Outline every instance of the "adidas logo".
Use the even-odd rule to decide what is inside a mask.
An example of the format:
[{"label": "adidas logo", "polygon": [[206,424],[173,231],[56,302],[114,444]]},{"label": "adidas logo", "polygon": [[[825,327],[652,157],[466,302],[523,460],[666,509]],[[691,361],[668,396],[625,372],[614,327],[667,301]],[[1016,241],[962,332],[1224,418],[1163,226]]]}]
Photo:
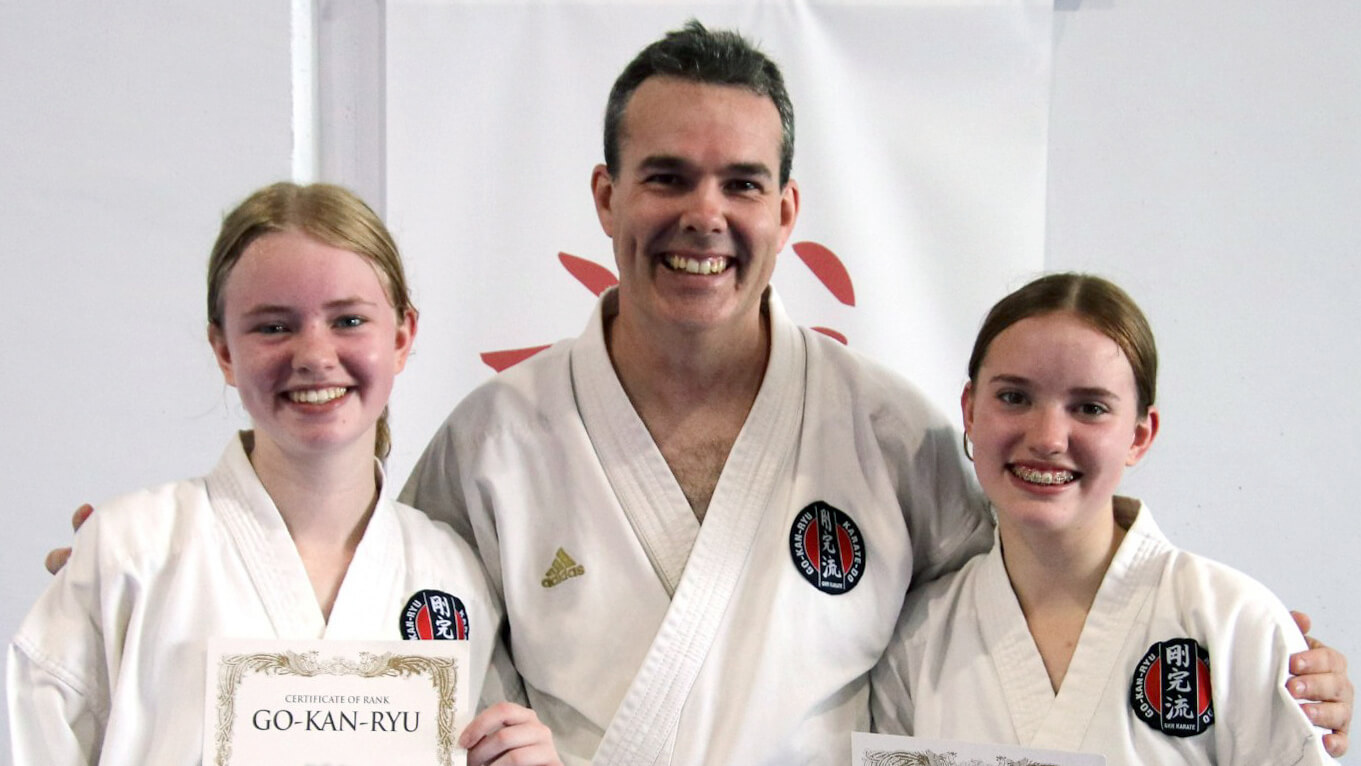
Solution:
[{"label": "adidas logo", "polygon": [[554,560],[541,581],[541,585],[545,588],[552,588],[571,578],[582,576],[585,572],[584,567],[580,565],[560,547],[557,551]]}]

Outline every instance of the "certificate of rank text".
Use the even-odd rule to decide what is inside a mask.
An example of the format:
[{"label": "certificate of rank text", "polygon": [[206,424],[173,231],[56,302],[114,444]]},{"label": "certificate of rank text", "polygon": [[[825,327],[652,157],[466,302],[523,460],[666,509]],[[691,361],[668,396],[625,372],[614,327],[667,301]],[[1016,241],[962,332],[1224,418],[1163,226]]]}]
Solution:
[{"label": "certificate of rank text", "polygon": [[456,745],[457,735],[471,718],[468,685],[469,648],[467,641],[360,641],[213,639],[208,644],[203,755],[204,766],[271,764],[282,766],[357,766],[382,763],[440,766],[464,766],[467,753]]}]

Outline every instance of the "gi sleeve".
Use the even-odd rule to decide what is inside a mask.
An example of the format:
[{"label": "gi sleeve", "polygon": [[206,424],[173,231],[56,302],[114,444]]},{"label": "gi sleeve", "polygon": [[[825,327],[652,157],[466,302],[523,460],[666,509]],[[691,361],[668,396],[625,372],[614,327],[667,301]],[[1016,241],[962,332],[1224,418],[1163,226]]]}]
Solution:
[{"label": "gi sleeve", "polygon": [[971,467],[965,461],[958,432],[949,426],[943,416],[904,383],[894,406],[878,411],[874,417],[874,429],[893,479],[898,501],[910,537],[913,555],[911,589],[959,569],[968,559],[991,548],[994,526],[993,517],[986,499],[974,479]]},{"label": "gi sleeve", "polygon": [[916,472],[907,497],[903,501],[914,550],[913,588],[957,570],[972,557],[991,549],[994,532],[994,521],[987,500],[974,480],[972,471],[964,461],[957,431],[947,426],[932,427],[924,435],[914,467]]},{"label": "gi sleeve", "polygon": [[903,623],[901,619],[893,639],[885,653],[871,671],[870,680],[870,699],[871,731],[894,735],[912,735],[915,704],[909,679],[910,670],[906,658],[906,643],[910,636],[905,636]]},{"label": "gi sleeve", "polygon": [[[504,603],[504,592],[498,557],[499,546],[494,536],[479,543],[469,509],[470,502],[477,504],[484,520],[493,515],[480,494],[469,498],[465,491],[465,472],[477,470],[471,464],[476,443],[465,445],[456,426],[460,414],[457,409],[434,435],[413,470],[401,494],[401,501],[450,526],[456,535],[463,539],[480,560],[498,605]],[[516,669],[510,650],[509,622],[500,610],[495,643],[483,685],[479,709],[504,700],[529,706],[521,677]],[[466,487],[475,488],[477,482],[469,479]],[[484,528],[491,529],[495,525],[483,524]]]},{"label": "gi sleeve", "polygon": [[8,648],[6,685],[13,763],[52,766],[97,763],[107,721],[110,697],[102,628],[100,624],[99,581],[95,551],[97,522],[92,519],[77,537],[72,557],[28,614]]},{"label": "gi sleeve", "polygon": [[473,533],[463,492],[458,458],[455,428],[452,415],[434,435],[419,459],[400,495],[400,501],[425,513],[433,519],[449,524],[456,534],[477,550],[477,541]]},{"label": "gi sleeve", "polygon": [[1323,730],[1315,728],[1286,688],[1289,655],[1307,648],[1303,638],[1283,604],[1266,587],[1235,571],[1231,571],[1233,582],[1200,583],[1199,597],[1206,605],[1199,618],[1218,623],[1201,627],[1221,638],[1210,658],[1213,694],[1217,716],[1224,716],[1214,727],[1221,763],[1231,766],[1258,766],[1265,763],[1293,766],[1324,766],[1338,763],[1326,753],[1322,743]]}]

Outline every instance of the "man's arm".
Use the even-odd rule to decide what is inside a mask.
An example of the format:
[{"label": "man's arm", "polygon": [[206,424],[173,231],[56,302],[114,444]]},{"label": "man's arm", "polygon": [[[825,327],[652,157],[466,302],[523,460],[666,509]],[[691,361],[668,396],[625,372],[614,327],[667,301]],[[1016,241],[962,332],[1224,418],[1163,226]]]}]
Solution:
[{"label": "man's arm", "polygon": [[1354,687],[1347,675],[1347,664],[1345,656],[1307,634],[1311,627],[1311,620],[1305,613],[1292,611],[1292,615],[1311,648],[1291,656],[1289,666],[1292,676],[1287,682],[1287,688],[1296,699],[1313,701],[1300,703],[1304,711],[1314,725],[1332,731],[1323,738],[1325,747],[1331,756],[1340,757],[1347,752],[1354,697]]},{"label": "man's arm", "polygon": [[[454,428],[447,421],[433,436],[412,471],[400,494],[401,501],[418,509],[438,521],[447,523],[480,559],[494,598],[504,604],[504,592],[494,535],[478,539],[470,514],[469,504],[481,502],[482,498],[476,494],[476,481],[466,480],[460,458],[471,459],[465,450],[460,451]],[[503,610],[496,632],[492,658],[485,678],[479,706],[490,710],[503,700],[520,705],[529,705],[524,685],[509,651],[510,642],[508,617]],[[488,541],[492,545],[479,545]]]}]

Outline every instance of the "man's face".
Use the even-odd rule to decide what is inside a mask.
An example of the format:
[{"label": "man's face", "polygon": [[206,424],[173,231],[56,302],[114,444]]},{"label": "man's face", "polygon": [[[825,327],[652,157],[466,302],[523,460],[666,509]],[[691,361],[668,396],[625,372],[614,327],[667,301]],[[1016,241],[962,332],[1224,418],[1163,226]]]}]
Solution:
[{"label": "man's face", "polygon": [[797,186],[791,181],[781,190],[778,178],[781,124],[772,100],[740,87],[696,83],[666,76],[645,79],[630,98],[622,123],[618,175],[612,179],[603,166],[596,167],[592,181],[598,215],[606,234],[612,238],[619,273],[620,317],[649,326],[701,331],[716,329],[758,330],[760,298],[770,279],[777,253],[782,249],[794,225],[798,207]]}]

